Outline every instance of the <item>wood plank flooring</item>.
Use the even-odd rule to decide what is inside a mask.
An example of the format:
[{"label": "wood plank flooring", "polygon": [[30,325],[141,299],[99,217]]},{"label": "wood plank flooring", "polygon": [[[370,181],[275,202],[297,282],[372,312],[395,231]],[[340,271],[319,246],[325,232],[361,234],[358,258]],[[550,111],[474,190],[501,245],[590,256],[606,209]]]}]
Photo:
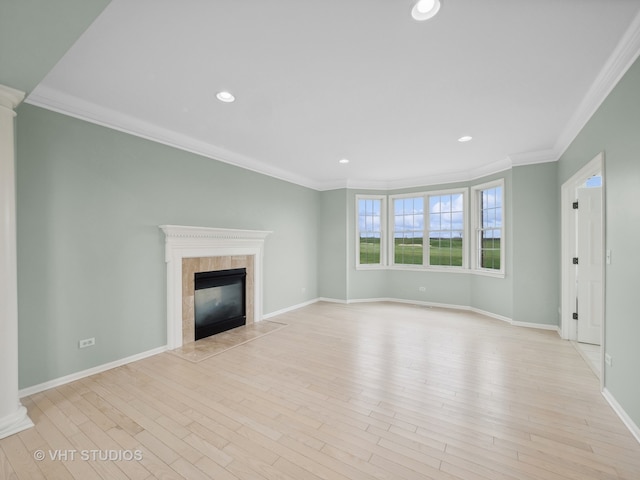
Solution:
[{"label": "wood plank flooring", "polygon": [[194,364],[167,352],[22,399],[36,427],[0,441],[0,479],[208,479],[351,480],[357,479],[586,480],[640,479],[640,447],[600,394],[598,379],[571,344],[560,339],[555,332],[515,327],[477,314],[389,303],[343,305],[319,303],[274,318],[287,327]]}]

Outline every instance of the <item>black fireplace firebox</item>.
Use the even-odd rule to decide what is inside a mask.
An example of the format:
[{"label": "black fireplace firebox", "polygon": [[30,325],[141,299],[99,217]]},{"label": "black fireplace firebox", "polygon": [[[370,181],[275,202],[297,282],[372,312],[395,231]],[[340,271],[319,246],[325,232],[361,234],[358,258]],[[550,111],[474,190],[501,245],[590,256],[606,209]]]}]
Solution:
[{"label": "black fireplace firebox", "polygon": [[195,341],[246,324],[246,268],[195,273],[195,296],[194,300],[195,322]]}]

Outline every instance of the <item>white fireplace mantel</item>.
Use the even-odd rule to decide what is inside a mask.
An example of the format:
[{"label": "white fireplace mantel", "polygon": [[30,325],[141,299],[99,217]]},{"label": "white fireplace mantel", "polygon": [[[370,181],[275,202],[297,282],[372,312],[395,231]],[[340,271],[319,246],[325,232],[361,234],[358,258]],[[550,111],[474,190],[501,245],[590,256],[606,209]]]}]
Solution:
[{"label": "white fireplace mantel", "polygon": [[165,260],[167,264],[167,348],[172,349],[179,348],[182,344],[182,258],[188,258],[245,255],[255,256],[254,322],[260,321],[262,316],[262,272],[264,243],[266,236],[273,232],[267,231],[244,230],[186,226],[163,225],[159,226],[165,234]]}]

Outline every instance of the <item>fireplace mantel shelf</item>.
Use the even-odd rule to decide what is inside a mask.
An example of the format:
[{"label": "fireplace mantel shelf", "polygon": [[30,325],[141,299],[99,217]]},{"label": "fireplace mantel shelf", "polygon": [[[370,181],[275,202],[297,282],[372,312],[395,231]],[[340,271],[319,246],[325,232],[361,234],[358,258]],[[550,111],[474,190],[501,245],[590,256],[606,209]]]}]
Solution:
[{"label": "fireplace mantel shelf", "polygon": [[215,239],[248,240],[264,240],[272,231],[246,230],[188,226],[164,225],[159,226],[164,232],[167,238],[206,238]]},{"label": "fireplace mantel shelf", "polygon": [[165,235],[165,260],[167,264],[167,345],[170,350],[182,346],[182,260],[188,258],[245,255],[254,256],[254,303],[253,322],[261,321],[262,312],[262,270],[264,243],[266,237],[273,232],[267,231],[230,229],[189,226],[159,225]]}]

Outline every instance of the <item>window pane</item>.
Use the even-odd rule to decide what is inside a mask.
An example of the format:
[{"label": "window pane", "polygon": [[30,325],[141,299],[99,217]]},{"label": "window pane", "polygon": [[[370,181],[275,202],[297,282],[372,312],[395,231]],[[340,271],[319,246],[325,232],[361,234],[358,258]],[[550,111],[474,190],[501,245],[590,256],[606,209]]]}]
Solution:
[{"label": "window pane", "polygon": [[462,232],[458,232],[456,236],[447,238],[443,237],[435,237],[431,236],[430,241],[430,253],[429,264],[435,266],[441,265],[446,266],[463,266],[463,239]]},{"label": "window pane", "polygon": [[380,237],[364,237],[360,236],[360,264],[380,264]]},{"label": "window pane", "polygon": [[421,265],[423,262],[423,254],[422,235],[416,236],[417,235],[408,233],[400,237],[396,236],[394,239],[394,251],[395,249],[394,262],[397,264],[414,264]]},{"label": "window pane", "polygon": [[399,199],[394,199],[394,264],[412,264],[423,265],[423,243],[424,221],[424,198],[422,196]]},{"label": "window pane", "polygon": [[497,186],[480,192],[481,207],[480,218],[481,224],[478,251],[479,249],[479,263],[481,268],[500,270],[501,264],[500,260],[501,256],[502,212],[502,186]]},{"label": "window pane", "polygon": [[584,185],[584,186],[588,188],[592,188],[601,187],[602,185],[602,176],[599,174],[595,174],[588,179]]},{"label": "window pane", "polygon": [[500,258],[501,240],[496,232],[482,232],[490,235],[482,239],[481,255],[480,259],[482,268],[496,269],[500,270]]},{"label": "window pane", "polygon": [[462,213],[464,209],[463,207],[464,199],[463,194],[459,193],[461,194],[458,194],[452,195],[452,211],[455,212]]},{"label": "window pane", "polygon": [[455,230],[459,230],[459,231],[463,230],[464,223],[464,219],[463,212],[457,212],[452,214],[452,228]]},{"label": "window pane", "polygon": [[381,261],[380,249],[381,229],[381,213],[382,201],[378,199],[358,199],[358,217],[359,234],[360,264],[379,264]]},{"label": "window pane", "polygon": [[429,230],[429,265],[436,266],[463,266],[463,244],[464,218],[463,214],[464,198],[462,194],[449,194],[447,195],[437,195],[429,196],[430,219]]},{"label": "window pane", "polygon": [[437,214],[432,213],[431,215],[430,213],[430,230],[440,230],[441,226],[441,216],[438,212]]}]

